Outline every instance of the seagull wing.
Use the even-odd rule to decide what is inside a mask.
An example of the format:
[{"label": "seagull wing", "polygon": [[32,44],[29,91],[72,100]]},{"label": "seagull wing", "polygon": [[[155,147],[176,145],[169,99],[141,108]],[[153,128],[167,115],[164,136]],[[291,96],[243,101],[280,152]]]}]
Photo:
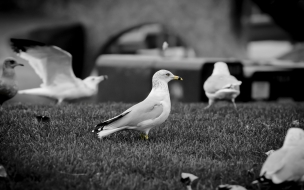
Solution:
[{"label": "seagull wing", "polygon": [[239,86],[240,86],[242,82],[237,80],[234,76],[230,75],[212,75],[205,81],[204,86],[204,88],[205,92],[212,93],[214,93],[220,90],[227,88],[232,89],[239,90]]},{"label": "seagull wing", "polygon": [[297,181],[303,177],[304,175],[304,154],[303,147],[304,145],[303,140],[299,145],[295,147],[290,149],[288,153],[284,158],[283,163],[284,161],[284,167],[277,172],[276,173],[272,178],[274,183],[280,183],[286,181],[290,181],[292,180]]},{"label": "seagull wing", "polygon": [[7,80],[9,79],[3,80],[2,81],[0,77],[0,104],[8,99],[14,97],[17,92],[17,88],[14,81],[12,80]]},{"label": "seagull wing", "polygon": [[106,130],[119,128],[127,126],[132,127],[132,126],[136,126],[142,122],[144,121],[151,120],[158,118],[162,113],[163,111],[163,107],[161,103],[151,100],[145,100],[133,106],[121,114],[117,116],[103,122],[95,126],[95,132],[102,131],[98,129]]},{"label": "seagull wing", "polygon": [[42,80],[43,82],[42,86],[55,86],[59,84],[61,85],[64,83],[71,85],[77,85],[77,80],[72,69],[72,56],[67,52],[55,46],[48,46],[42,43],[29,40],[17,39],[11,39],[11,45],[13,50],[22,58],[28,61],[31,66]]},{"label": "seagull wing", "polygon": [[267,176],[271,176],[272,175],[284,167],[284,158],[288,152],[288,149],[284,149],[282,148],[274,152],[269,156],[267,158],[262,167],[260,174],[260,176],[264,175],[266,173],[265,177],[270,178]]}]

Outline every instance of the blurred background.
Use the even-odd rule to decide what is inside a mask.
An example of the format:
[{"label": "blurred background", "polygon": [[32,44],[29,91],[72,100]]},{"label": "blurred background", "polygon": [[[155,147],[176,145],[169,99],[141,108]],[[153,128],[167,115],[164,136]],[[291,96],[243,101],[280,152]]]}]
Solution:
[{"label": "blurred background", "polygon": [[[14,57],[26,67],[16,67],[17,79],[20,89],[36,88],[41,84],[41,80],[25,60],[18,58],[9,47],[9,38],[16,38],[30,39],[57,46],[71,53],[73,57],[73,69],[76,76],[82,79],[90,75],[108,75],[109,80],[100,83],[98,95],[87,102],[103,102],[107,101],[136,102],[145,98],[151,89],[151,77],[158,69],[167,69],[184,78],[184,82],[173,82],[169,84],[172,100],[184,102],[203,102],[207,101],[203,88],[204,81],[210,76],[215,62],[220,61],[227,62],[231,73],[243,82],[241,86],[241,94],[236,101],[304,101],[304,94],[301,84],[304,78],[304,27],[302,23],[304,18],[304,1],[299,0],[161,0],[53,0],[0,0],[0,69],[5,58]],[[9,101],[44,103],[52,101],[45,98],[25,95],[18,95]],[[169,48],[165,51],[160,50],[164,41],[169,42]]]}]

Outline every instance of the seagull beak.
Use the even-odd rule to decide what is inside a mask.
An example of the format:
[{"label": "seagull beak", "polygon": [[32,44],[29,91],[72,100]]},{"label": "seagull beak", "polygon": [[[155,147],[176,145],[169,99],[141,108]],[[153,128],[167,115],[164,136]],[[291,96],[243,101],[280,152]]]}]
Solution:
[{"label": "seagull beak", "polygon": [[178,80],[182,80],[180,81],[184,80],[182,78],[178,76],[174,76],[173,79]]},{"label": "seagull beak", "polygon": [[101,75],[103,76],[99,76],[99,80],[100,82],[104,80],[107,80],[108,78],[108,76],[106,75]]},{"label": "seagull beak", "polygon": [[20,63],[16,63],[15,67],[16,66],[24,66],[24,65]]}]

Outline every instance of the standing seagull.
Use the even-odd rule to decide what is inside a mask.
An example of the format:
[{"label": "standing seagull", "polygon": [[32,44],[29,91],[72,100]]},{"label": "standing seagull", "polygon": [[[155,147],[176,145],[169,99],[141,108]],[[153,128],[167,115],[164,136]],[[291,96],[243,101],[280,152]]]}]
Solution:
[{"label": "standing seagull", "polygon": [[304,133],[303,129],[297,128],[290,128],[287,132],[282,148],[278,149],[268,156],[260,172],[260,177],[252,183],[259,183],[263,184],[265,182],[271,182],[275,184],[280,184],[284,182],[291,181],[304,181]]},{"label": "standing seagull", "polygon": [[152,89],[150,93],[145,100],[133,106],[117,116],[103,122],[95,126],[95,128],[92,132],[98,133],[98,137],[102,138],[118,131],[125,129],[130,129],[137,130],[143,132],[142,137],[147,140],[150,129],[161,124],[168,118],[171,108],[170,96],[168,88],[168,82],[172,80],[183,80],[181,77],[173,75],[170,71],[164,70],[159,70],[153,75],[152,82]]},{"label": "standing seagull", "polygon": [[5,60],[3,64],[3,69],[2,76],[0,79],[0,106],[6,101],[12,98],[16,95],[18,90],[16,82],[16,78],[15,74],[14,67],[19,66],[23,66],[23,64],[17,63],[14,59],[10,58],[9,58]]},{"label": "standing seagull", "polygon": [[212,75],[205,81],[204,86],[205,93],[209,100],[209,104],[205,109],[209,108],[216,100],[231,100],[235,108],[236,108],[235,99],[240,93],[240,91],[239,86],[240,86],[242,82],[237,80],[234,76],[230,75],[230,73],[227,64],[223,62],[218,62],[214,64],[214,67]]},{"label": "standing seagull", "polygon": [[72,56],[67,52],[55,46],[49,46],[45,44],[38,42],[29,40],[19,39],[11,39],[11,46],[14,51],[22,58],[28,61],[33,68],[37,74],[43,81],[40,88],[36,88],[18,91],[19,94],[29,94],[34,95],[45,96],[50,98],[57,99],[59,104],[64,100],[71,100],[89,97],[95,95],[98,90],[98,84],[103,80],[107,79],[107,76],[98,76],[100,77],[92,76],[88,77],[83,80],[76,77],[72,69]]}]

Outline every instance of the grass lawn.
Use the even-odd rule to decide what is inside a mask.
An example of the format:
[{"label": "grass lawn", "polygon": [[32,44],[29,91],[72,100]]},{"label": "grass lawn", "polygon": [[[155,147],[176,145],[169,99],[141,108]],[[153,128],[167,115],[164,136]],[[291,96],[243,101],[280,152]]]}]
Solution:
[{"label": "grass lawn", "polygon": [[[304,127],[304,103],[238,103],[238,114],[231,105],[224,102],[216,104],[210,110],[204,111],[205,104],[188,104],[174,103],[168,120],[162,125],[151,130],[147,141],[141,139],[138,131],[122,131],[109,136],[101,140],[91,133],[93,126],[101,121],[117,115],[132,105],[131,104],[115,103],[104,103],[95,105],[75,104],[67,104],[59,106],[49,105],[13,104],[4,104],[4,109],[0,111],[0,162],[6,169],[10,179],[0,180],[0,189],[69,189],[90,190],[109,189],[113,190],[130,189],[166,189],[175,190],[186,189],[179,181],[181,172],[187,172],[192,173],[200,177],[198,185],[199,189],[214,189],[220,184],[237,184],[245,186],[249,189],[257,189],[250,184],[258,175],[262,164],[266,158],[265,152],[271,149],[277,149],[281,147],[288,128],[293,127]],[[51,119],[50,124],[36,123],[34,115],[48,115]],[[247,170],[254,168],[254,175],[248,175]],[[296,120],[300,121],[298,125],[292,122]]]}]

